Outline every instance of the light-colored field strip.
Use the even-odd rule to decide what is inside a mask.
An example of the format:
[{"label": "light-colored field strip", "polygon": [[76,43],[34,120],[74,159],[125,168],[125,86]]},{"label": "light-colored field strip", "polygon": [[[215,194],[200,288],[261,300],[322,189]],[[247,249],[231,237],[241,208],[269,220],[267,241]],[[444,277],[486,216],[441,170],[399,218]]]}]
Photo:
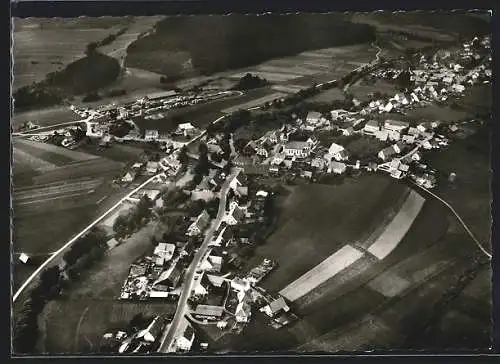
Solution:
[{"label": "light-colored field strip", "polygon": [[31,168],[36,171],[42,171],[40,172],[51,170],[57,168],[57,166],[42,159],[34,156],[24,151],[14,147],[13,150],[13,160],[14,164],[18,163],[27,165]]},{"label": "light-colored field strip", "polygon": [[33,147],[45,151],[54,153],[59,154],[72,159],[79,161],[84,161],[99,158],[98,156],[72,150],[46,143],[36,142],[24,139],[19,139],[15,142]]},{"label": "light-colored field strip", "polygon": [[300,75],[298,76],[310,75],[318,73],[318,71],[305,68],[304,67],[294,66],[286,68],[281,67],[277,66],[266,65],[262,65],[257,67],[258,71],[263,72],[267,72],[288,75]]},{"label": "light-colored field strip", "polygon": [[249,109],[253,107],[258,106],[267,102],[272,101],[276,99],[282,98],[286,96],[286,94],[277,92],[279,93],[275,93],[256,99],[252,100],[242,104],[232,106],[221,111],[224,113],[231,113],[238,110],[243,109]]},{"label": "light-colored field strip", "polygon": [[17,206],[22,206],[34,204],[45,203],[50,201],[76,197],[82,195],[82,193],[71,193],[73,194],[68,194],[66,195],[53,197],[35,200],[28,201],[16,203]]},{"label": "light-colored field strip", "polygon": [[279,292],[283,296],[292,302],[303,296],[318,286],[350,266],[361,258],[365,254],[349,245],[346,245],[339,250],[310,270]]},{"label": "light-colored field strip", "polygon": [[[259,77],[264,78],[269,81],[272,82],[282,82],[294,79],[300,77],[300,75],[287,74],[279,73],[266,72],[250,71],[250,73]],[[248,72],[239,72],[241,73],[236,73],[229,76],[229,78],[242,78]]]},{"label": "light-colored field strip", "polygon": [[82,193],[87,190],[93,189],[102,183],[102,179],[97,179],[81,183],[67,184],[62,184],[58,186],[52,186],[48,188],[36,189],[28,191],[23,191],[18,193],[14,192],[14,202],[19,202],[25,200],[36,198],[40,198],[57,195],[62,195],[79,191],[82,191]]},{"label": "light-colored field strip", "polygon": [[30,191],[39,190],[44,188],[57,187],[72,184],[79,183],[83,183],[95,180],[95,178],[86,176],[86,177],[71,179],[64,180],[62,181],[60,180],[48,183],[34,185],[24,186],[13,186],[14,193],[26,192]]},{"label": "light-colored field strip", "polygon": [[415,219],[424,205],[425,199],[415,191],[412,191],[403,205],[392,221],[389,223],[384,231],[377,239],[367,250],[372,254],[379,259],[383,259],[393,251],[406,234]]},{"label": "light-colored field strip", "polygon": [[300,86],[296,85],[276,85],[272,86],[272,89],[277,91],[289,93],[296,93],[305,88],[305,87]]}]

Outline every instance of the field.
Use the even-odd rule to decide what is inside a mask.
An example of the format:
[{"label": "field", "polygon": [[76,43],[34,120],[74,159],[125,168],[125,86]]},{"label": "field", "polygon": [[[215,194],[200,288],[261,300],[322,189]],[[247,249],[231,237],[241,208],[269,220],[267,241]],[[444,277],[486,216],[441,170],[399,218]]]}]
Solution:
[{"label": "field", "polygon": [[333,101],[341,101],[345,100],[345,98],[344,94],[341,89],[337,88],[333,88],[326,91],[324,91],[317,95],[309,99],[308,100],[312,102],[322,102],[329,103]]},{"label": "field", "polygon": [[425,201],[425,199],[416,192],[412,191],[405,202],[392,221],[387,226],[385,230],[377,239],[373,244],[369,246],[367,250],[376,257],[381,260],[391,253],[404,237],[419,213]]},{"label": "field", "polygon": [[124,328],[135,314],[142,313],[148,315],[166,314],[175,312],[175,304],[160,302],[152,302],[136,303],[117,300],[122,284],[127,276],[130,264],[151,248],[150,238],[162,229],[156,230],[151,224],[143,229],[109,252],[103,261],[90,270],[82,280],[76,283],[62,299],[49,303],[40,317],[42,331],[39,345],[42,352],[55,353],[89,353],[97,349],[104,333],[112,329]]},{"label": "field", "polygon": [[[270,59],[288,56],[308,50],[368,42],[374,39],[374,34],[369,26],[345,22],[346,15],[329,13],[320,15],[310,14],[291,14],[285,17],[276,14],[257,16],[246,15],[216,16],[169,17],[157,24],[156,32],[135,42],[128,48],[127,67],[139,68],[169,76],[182,78],[211,74],[232,69],[242,68],[261,63]],[[247,41],[260,37],[266,40],[266,46]],[[280,32],[275,32],[271,29],[280,29]]]},{"label": "field", "polygon": [[470,114],[465,111],[458,109],[453,109],[447,106],[440,106],[432,104],[423,107],[419,107],[412,110],[407,113],[407,117],[411,119],[418,120],[432,120],[430,121],[438,120],[442,122],[449,123],[453,123],[461,121],[470,117]]},{"label": "field", "polygon": [[[264,288],[278,291],[308,271],[348,243],[365,238],[383,221],[384,214],[391,210],[394,203],[407,188],[403,185],[397,184],[383,176],[373,175],[365,175],[358,179],[345,181],[342,185],[323,185],[319,184],[298,186],[293,188],[292,193],[282,201],[280,213],[276,228],[265,244],[257,248],[255,256],[247,265],[251,266],[256,265],[265,257],[277,260],[278,268],[267,278],[261,283]],[[302,206],[311,206],[307,210]],[[363,225],[363,229],[358,228]]]},{"label": "field", "polygon": [[390,95],[390,97],[394,96],[397,92],[395,85],[385,81],[378,80],[372,85],[370,85],[361,83],[357,83],[349,87],[349,92],[357,99],[361,101],[369,101],[374,99],[372,95],[377,92],[379,92],[382,94]]},{"label": "field", "polygon": [[81,120],[82,118],[65,106],[56,107],[38,110],[23,112],[14,112],[13,118],[11,120],[11,124],[14,129],[20,126],[24,123],[29,121],[33,121],[41,126],[48,126],[61,123]]},{"label": "field", "polygon": [[252,108],[258,106],[260,106],[265,103],[268,102],[285,97],[286,95],[287,94],[276,92],[269,95],[236,105],[222,110],[222,112],[228,114],[236,111],[242,109],[247,109]]},{"label": "field", "polygon": [[14,64],[14,82],[13,89],[43,80],[46,74],[62,69],[68,64],[84,56],[85,48],[88,43],[102,40],[108,35],[113,34],[128,24],[128,20],[123,18],[100,17],[102,18],[84,18],[64,19],[50,18],[38,19],[34,18],[24,19],[14,19],[14,44],[13,48]]},{"label": "field", "polygon": [[431,13],[414,11],[414,12],[404,12],[399,13],[395,16],[389,12],[363,13],[358,13],[351,15],[350,20],[356,23],[367,24],[374,26],[380,32],[388,31],[404,33],[412,38],[441,41],[452,41],[458,39],[459,35],[471,37],[480,34],[484,34],[491,31],[488,17],[477,18],[465,13],[458,14],[456,13],[445,11]]},{"label": "field", "polygon": [[363,256],[363,252],[356,249],[349,245],[345,245],[335,253],[294,281],[279,292],[285,298],[292,302],[307,294],[312,290],[348,267],[353,264]]},{"label": "field", "polygon": [[23,265],[15,261],[13,283],[15,288],[32,272],[39,259],[56,250],[67,240],[86,226],[97,213],[110,205],[123,191],[114,188],[108,183],[122,168],[122,164],[97,156],[46,144],[17,139],[13,143],[13,152],[14,158],[13,175],[13,252],[16,258],[18,253],[24,252],[34,257],[33,265]]}]

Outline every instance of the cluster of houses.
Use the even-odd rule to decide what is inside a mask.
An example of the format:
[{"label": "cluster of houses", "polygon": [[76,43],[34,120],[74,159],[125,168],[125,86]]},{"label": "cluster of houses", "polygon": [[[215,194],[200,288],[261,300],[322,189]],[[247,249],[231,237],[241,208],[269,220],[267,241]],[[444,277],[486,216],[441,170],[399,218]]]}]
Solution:
[{"label": "cluster of houses", "polygon": [[[365,113],[376,111],[380,113],[395,111],[402,107],[409,107],[422,104],[431,101],[445,101],[453,96],[462,94],[465,90],[467,85],[472,85],[480,81],[484,83],[489,83],[492,75],[491,68],[487,63],[483,63],[468,72],[462,64],[465,60],[472,59],[479,60],[483,57],[471,49],[472,43],[480,40],[476,37],[473,41],[465,42],[462,50],[460,50],[454,59],[451,52],[446,52],[439,57],[437,52],[430,60],[423,54],[418,63],[418,68],[409,70],[410,76],[410,80],[414,82],[415,87],[411,90],[405,93],[398,93],[393,97],[388,100],[374,100],[369,103],[368,107],[361,111]],[[384,78],[397,78],[402,71],[400,70],[382,69],[373,73],[371,77]],[[489,49],[490,37],[484,37],[480,42],[485,49]],[[491,62],[491,55],[487,60]]]},{"label": "cluster of houses", "polygon": [[178,261],[183,255],[187,254],[184,249],[185,243],[179,242],[174,244],[162,242],[155,247],[153,254],[143,257],[131,265],[128,276],[122,288],[120,299],[141,300],[145,300],[155,298],[167,298],[175,300],[178,296],[179,291],[176,291],[180,283],[182,277],[183,271],[179,266]]}]

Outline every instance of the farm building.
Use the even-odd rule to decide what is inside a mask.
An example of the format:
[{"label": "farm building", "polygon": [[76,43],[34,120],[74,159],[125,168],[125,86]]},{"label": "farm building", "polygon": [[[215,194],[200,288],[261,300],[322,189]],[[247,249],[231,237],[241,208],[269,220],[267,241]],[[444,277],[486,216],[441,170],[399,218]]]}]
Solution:
[{"label": "farm building", "polygon": [[221,318],[224,312],[224,308],[223,306],[201,305],[197,305],[196,310],[193,312],[193,316],[198,319],[215,321]]},{"label": "farm building", "polygon": [[341,145],[334,143],[333,142],[329,148],[328,153],[329,156],[337,161],[344,161],[348,159],[348,153],[346,149]]}]

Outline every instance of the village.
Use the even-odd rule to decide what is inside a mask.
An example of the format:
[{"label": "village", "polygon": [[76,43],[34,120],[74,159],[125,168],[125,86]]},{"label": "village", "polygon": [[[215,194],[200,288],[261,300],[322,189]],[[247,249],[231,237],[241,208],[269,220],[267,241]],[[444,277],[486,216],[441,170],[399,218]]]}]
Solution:
[{"label": "village", "polygon": [[[124,281],[119,299],[132,301],[163,300],[167,302],[182,302],[182,295],[187,295],[186,313],[176,323],[172,316],[157,316],[131,330],[116,330],[105,334],[102,338],[112,342],[113,351],[121,353],[153,352],[164,346],[165,352],[183,352],[208,350],[208,343],[198,340],[195,348],[198,327],[215,342],[226,334],[239,334],[256,315],[265,316],[268,324],[277,330],[290,325],[298,319],[290,302],[276,292],[267,292],[258,284],[277,267],[277,263],[265,257],[257,266],[247,267],[244,263],[249,253],[264,236],[271,217],[267,210],[273,199],[272,189],[255,181],[253,175],[262,175],[280,181],[304,180],[311,183],[327,178],[336,178],[363,173],[386,173],[396,180],[408,180],[425,189],[432,189],[439,183],[434,169],[425,162],[425,153],[447,147],[464,124],[476,122],[469,120],[446,123],[437,120],[415,121],[405,117],[410,110],[434,104],[449,104],[455,101],[472,85],[491,82],[491,56],[483,60],[482,52],[490,49],[490,37],[465,42],[456,52],[437,52],[431,57],[421,55],[415,62],[415,68],[402,70],[395,66],[379,69],[366,77],[393,81],[406,71],[411,86],[389,97],[375,97],[362,101],[352,98],[351,109],[332,109],[327,113],[311,109],[302,117],[293,113],[289,121],[236,149],[232,134],[228,161],[210,161],[210,168],[197,182],[180,184],[183,193],[193,200],[205,200],[205,205],[201,212],[186,217],[174,227],[176,239],[159,241],[149,253],[136,259]],[[233,92],[214,92],[203,95],[179,95],[174,91],[149,96],[123,106],[112,105],[95,111],[78,109],[72,106],[72,110],[87,118],[84,136],[99,140],[100,148],[106,148],[115,143],[137,142],[155,144],[159,153],[131,164],[115,182],[121,184],[131,184],[141,176],[156,177],[159,183],[166,185],[193,171],[192,164],[202,158],[191,152],[181,158],[183,147],[199,144],[215,155],[223,150],[221,133],[207,133],[188,122],[178,124],[174,131],[166,134],[154,129],[141,130],[130,118],[143,116],[147,119],[161,118],[164,111],[225,97]],[[62,146],[72,148],[81,136],[75,127],[65,127],[40,138],[47,141],[58,134]],[[136,203],[145,196],[156,206],[161,206],[161,190],[142,192],[129,200]],[[222,215],[207,210],[209,202],[223,207]],[[173,331],[171,342],[166,345],[165,333]],[[198,252],[203,253],[198,265],[195,257]],[[194,270],[194,276],[186,281],[189,270]],[[28,129],[37,131],[35,127],[28,125]]]}]

